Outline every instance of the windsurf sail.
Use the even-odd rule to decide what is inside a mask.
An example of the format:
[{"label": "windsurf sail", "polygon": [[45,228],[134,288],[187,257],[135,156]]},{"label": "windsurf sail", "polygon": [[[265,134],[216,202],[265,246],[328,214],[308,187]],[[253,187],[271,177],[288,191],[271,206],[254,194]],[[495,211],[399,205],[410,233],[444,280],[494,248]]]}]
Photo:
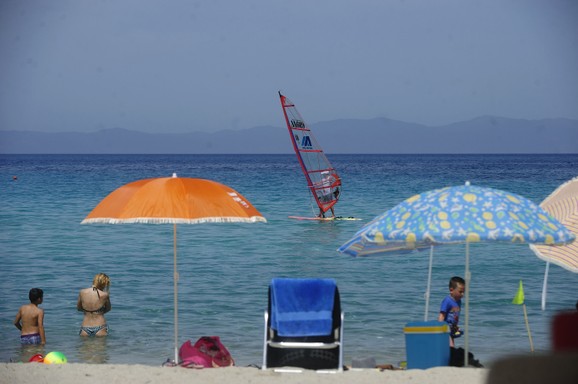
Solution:
[{"label": "windsurf sail", "polygon": [[308,187],[319,209],[320,215],[324,216],[325,212],[333,208],[340,198],[341,192],[341,179],[330,163],[314,136],[295,106],[290,100],[279,92],[280,99],[288,130],[292,140],[293,147],[306,179]]}]

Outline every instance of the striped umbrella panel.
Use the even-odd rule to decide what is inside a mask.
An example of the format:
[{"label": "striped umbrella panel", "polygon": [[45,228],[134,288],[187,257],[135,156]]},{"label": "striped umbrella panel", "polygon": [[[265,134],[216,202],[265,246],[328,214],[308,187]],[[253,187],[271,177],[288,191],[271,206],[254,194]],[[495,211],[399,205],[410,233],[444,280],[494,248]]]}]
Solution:
[{"label": "striped umbrella panel", "polygon": [[[540,204],[543,209],[560,222],[570,231],[578,236],[578,176],[562,185]],[[578,241],[564,245],[531,245],[531,247],[538,257],[548,262],[555,264],[575,273],[578,273]]]}]

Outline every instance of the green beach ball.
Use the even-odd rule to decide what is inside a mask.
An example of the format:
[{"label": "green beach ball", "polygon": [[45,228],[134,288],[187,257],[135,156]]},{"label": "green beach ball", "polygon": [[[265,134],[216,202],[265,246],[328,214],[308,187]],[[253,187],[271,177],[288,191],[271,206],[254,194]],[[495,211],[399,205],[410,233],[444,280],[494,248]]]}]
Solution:
[{"label": "green beach ball", "polygon": [[44,363],[47,364],[62,364],[67,363],[67,358],[62,352],[55,351],[48,353],[44,358]]}]

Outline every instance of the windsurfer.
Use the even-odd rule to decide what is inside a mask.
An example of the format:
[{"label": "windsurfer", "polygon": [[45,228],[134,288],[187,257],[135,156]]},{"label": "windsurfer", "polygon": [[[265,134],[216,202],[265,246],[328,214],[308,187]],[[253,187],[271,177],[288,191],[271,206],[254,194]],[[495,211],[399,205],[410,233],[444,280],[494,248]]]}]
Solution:
[{"label": "windsurfer", "polygon": [[334,207],[340,196],[341,182],[339,176],[326,157],[312,133],[292,102],[279,92],[280,99],[285,119],[296,155],[307,181],[307,185],[315,200],[319,208],[319,214],[316,218],[325,218],[325,213],[330,210],[333,217],[335,219]]}]

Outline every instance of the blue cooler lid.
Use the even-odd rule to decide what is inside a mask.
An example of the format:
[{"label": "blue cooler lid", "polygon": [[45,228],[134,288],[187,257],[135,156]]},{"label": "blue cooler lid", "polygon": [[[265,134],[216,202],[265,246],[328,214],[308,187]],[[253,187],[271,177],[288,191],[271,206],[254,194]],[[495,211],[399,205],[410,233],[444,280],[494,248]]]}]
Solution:
[{"label": "blue cooler lid", "polygon": [[442,322],[435,320],[430,321],[420,321],[410,322],[405,325],[404,329],[404,333],[408,334],[421,333],[449,333],[449,327],[446,322]]}]

